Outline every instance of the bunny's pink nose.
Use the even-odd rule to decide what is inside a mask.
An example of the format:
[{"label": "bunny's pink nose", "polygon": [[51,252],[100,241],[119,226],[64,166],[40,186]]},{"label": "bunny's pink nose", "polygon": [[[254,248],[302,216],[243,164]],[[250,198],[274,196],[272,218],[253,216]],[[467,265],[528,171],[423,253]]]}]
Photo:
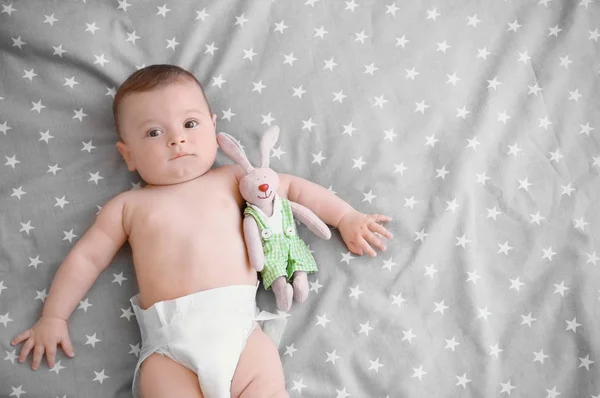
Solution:
[{"label": "bunny's pink nose", "polygon": [[269,189],[269,185],[267,184],[263,184],[259,186],[259,190],[263,192],[265,192]]}]

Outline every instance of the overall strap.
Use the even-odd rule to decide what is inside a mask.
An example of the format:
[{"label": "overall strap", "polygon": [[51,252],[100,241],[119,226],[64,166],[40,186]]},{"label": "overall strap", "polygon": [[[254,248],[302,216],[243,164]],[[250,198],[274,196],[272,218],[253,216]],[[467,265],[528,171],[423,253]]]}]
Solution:
[{"label": "overall strap", "polygon": [[260,230],[261,231],[268,228],[266,223],[263,219],[262,217],[255,209],[248,205],[244,210],[244,215],[249,215],[253,217],[258,225]]}]

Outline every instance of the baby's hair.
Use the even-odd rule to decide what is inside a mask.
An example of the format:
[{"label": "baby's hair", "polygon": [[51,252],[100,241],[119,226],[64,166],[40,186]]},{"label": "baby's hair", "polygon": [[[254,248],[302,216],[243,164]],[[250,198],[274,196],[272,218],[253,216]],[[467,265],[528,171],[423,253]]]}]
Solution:
[{"label": "baby's hair", "polygon": [[114,98],[113,105],[113,114],[116,133],[122,141],[121,131],[119,129],[119,108],[120,104],[127,95],[133,93],[150,91],[158,87],[172,83],[182,79],[186,79],[195,82],[200,87],[211,116],[212,111],[204,90],[201,84],[193,74],[182,68],[176,65],[164,64],[155,64],[140,69],[130,75],[120,86]]}]

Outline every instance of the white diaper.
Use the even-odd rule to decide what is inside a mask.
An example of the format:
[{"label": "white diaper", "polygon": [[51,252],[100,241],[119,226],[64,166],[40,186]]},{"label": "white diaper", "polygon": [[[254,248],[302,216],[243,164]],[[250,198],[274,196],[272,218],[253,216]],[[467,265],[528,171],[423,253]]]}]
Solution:
[{"label": "white diaper", "polygon": [[247,285],[234,285],[202,291],[172,300],[157,302],[145,311],[139,307],[139,294],[130,299],[139,325],[142,339],[142,347],[134,375],[132,390],[134,398],[139,397],[139,371],[141,363],[154,352],[160,353],[183,365],[197,374],[204,398],[229,398],[231,383],[238,362],[248,337],[254,329],[257,320],[272,319],[278,316],[267,313],[258,314],[256,303],[257,286]]}]

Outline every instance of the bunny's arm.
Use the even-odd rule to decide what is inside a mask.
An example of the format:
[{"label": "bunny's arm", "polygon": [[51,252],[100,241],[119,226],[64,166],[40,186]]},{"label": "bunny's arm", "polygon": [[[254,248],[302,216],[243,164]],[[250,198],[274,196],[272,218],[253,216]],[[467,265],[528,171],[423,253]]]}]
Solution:
[{"label": "bunny's arm", "polygon": [[325,223],[337,228],[345,215],[352,211],[356,211],[351,205],[340,198],[326,188],[303,178],[287,174],[278,173],[280,180],[280,185],[278,193],[281,197],[289,198],[290,202],[295,202],[307,208]]},{"label": "bunny's arm", "polygon": [[331,232],[325,223],[309,209],[303,206],[298,203],[290,201],[290,204],[294,217],[307,226],[309,230],[319,237],[326,240],[330,239],[331,235]]},{"label": "bunny's arm", "polygon": [[258,226],[252,216],[245,216],[243,222],[243,228],[245,241],[250,262],[253,267],[259,272],[261,272],[264,266],[265,258]]}]

